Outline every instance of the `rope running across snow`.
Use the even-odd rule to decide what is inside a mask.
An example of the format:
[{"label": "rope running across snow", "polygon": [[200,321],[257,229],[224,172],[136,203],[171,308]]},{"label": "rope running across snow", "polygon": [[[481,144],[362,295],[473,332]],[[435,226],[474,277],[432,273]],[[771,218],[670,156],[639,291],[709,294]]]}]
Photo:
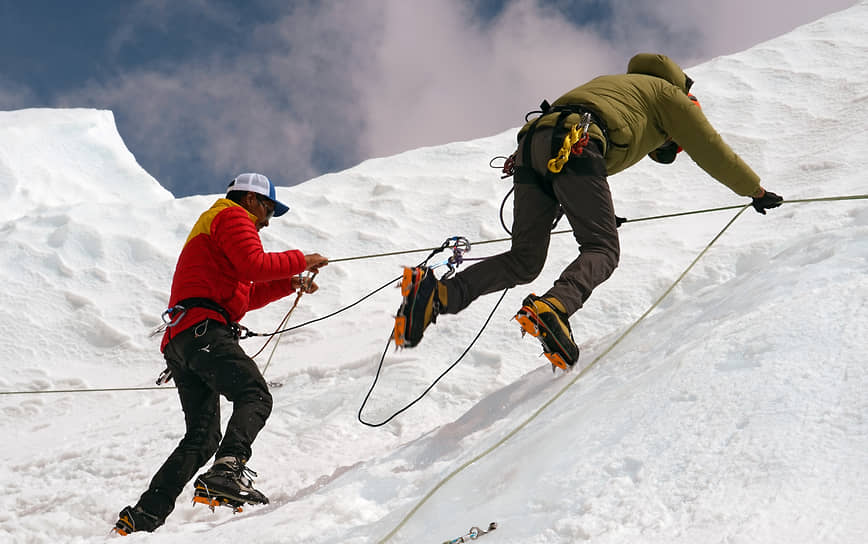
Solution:
[{"label": "rope running across snow", "polygon": [[[174,387],[156,386],[148,387],[125,387],[73,389],[0,391],[0,396],[72,393],[121,392],[132,391],[151,391],[158,390],[167,391],[175,389]],[[639,222],[648,221],[737,209],[744,210],[748,205],[738,205],[704,209],[632,219],[628,219],[624,222]],[[329,318],[353,307],[397,281],[391,279],[389,282],[366,295],[357,301],[332,313],[286,329],[271,334],[281,333],[300,328]],[[423,248],[335,259],[330,259],[330,263],[355,261],[360,260],[432,251],[439,248]],[[805,199],[785,200],[782,204],[861,200],[868,199],[868,194],[856,195],[813,198]],[[477,245],[510,241],[510,238],[498,238],[471,243]],[[570,233],[570,230],[553,231],[552,235]]]}]

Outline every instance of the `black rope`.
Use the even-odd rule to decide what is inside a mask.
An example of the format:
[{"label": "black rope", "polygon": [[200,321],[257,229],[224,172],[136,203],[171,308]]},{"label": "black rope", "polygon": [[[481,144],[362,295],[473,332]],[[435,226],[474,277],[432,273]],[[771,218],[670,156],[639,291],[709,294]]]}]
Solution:
[{"label": "black rope", "polygon": [[443,372],[414,400],[384,420],[378,423],[372,423],[365,421],[362,417],[362,413],[379,379],[388,350],[392,341],[391,336],[387,342],[385,349],[378,365],[374,380],[359,409],[357,416],[359,422],[369,427],[377,428],[385,425],[396,417],[410,408],[424,398],[430,390],[463,359],[484,331],[509,289],[505,289],[477,334],[455,362],[454,362]]},{"label": "black rope", "polygon": [[272,336],[284,333],[307,326],[314,323],[325,320],[341,313],[354,307],[370,297],[401,279],[402,275],[390,280],[385,284],[378,288],[351,304],[327,315],[319,317],[297,325],[269,333],[262,333],[248,332],[246,337],[261,337]]},{"label": "black rope", "polygon": [[507,234],[511,237],[512,233],[506,224],[504,218],[504,208],[509,197],[515,190],[515,186],[513,186],[505,196],[501,204],[499,214],[500,221],[503,228]]},{"label": "black rope", "polygon": [[[311,320],[307,322],[284,329],[275,331],[270,333],[258,333],[247,331],[246,337],[257,337],[273,336],[294,330],[332,317],[357,305],[402,278],[402,276],[398,276],[355,302],[330,314]],[[450,241],[459,237],[453,237],[445,241],[440,247],[431,249],[431,253],[417,266],[425,266],[430,259],[435,255],[448,247]],[[329,262],[336,262],[331,260]]]}]

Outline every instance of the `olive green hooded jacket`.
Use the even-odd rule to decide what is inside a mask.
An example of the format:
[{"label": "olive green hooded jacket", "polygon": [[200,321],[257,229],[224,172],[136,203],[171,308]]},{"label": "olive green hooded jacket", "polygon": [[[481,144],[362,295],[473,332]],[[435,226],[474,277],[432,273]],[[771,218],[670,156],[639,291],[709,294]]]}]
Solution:
[{"label": "olive green hooded jacket", "polygon": [[[631,166],[669,139],[676,141],[695,162],[710,175],[740,195],[749,197],[761,187],[759,177],[722,139],[699,108],[687,96],[687,77],[676,63],[664,55],[638,54],[629,61],[627,74],[600,76],[570,91],[553,102],[551,106],[580,105],[592,110],[607,128],[608,141],[599,126],[591,125],[590,136],[603,144],[607,171],[610,176]],[[550,113],[538,119],[537,127],[554,126],[558,117],[558,113]],[[567,128],[579,123],[579,114],[570,114],[563,122]],[[532,120],[519,131],[519,140],[531,126]]]}]

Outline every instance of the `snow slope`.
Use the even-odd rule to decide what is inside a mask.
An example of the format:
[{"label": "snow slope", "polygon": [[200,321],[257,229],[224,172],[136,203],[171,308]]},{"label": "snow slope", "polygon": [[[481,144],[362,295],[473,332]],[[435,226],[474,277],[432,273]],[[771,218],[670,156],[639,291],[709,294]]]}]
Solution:
[{"label": "snow slope", "polygon": [[[553,375],[534,340],[522,337],[511,318],[527,291],[543,292],[577,251],[570,235],[555,235],[545,271],[533,284],[510,290],[472,352],[417,405],[384,427],[369,429],[355,419],[387,340],[400,296],[391,287],[336,317],[286,334],[256,359],[272,384],[276,407],[249,461],[272,504],[239,514],[191,506],[188,486],[165,526],[152,535],[132,535],[131,542],[379,542],[402,524],[389,542],[442,542],[495,520],[499,525],[482,543],[863,542],[868,538],[868,373],[865,362],[868,286],[868,203],[863,200],[786,204],[766,216],[744,211],[663,301],[637,327],[629,329],[736,214],[737,210],[626,224],[621,229],[622,265],[572,320],[587,371]],[[193,222],[237,171],[214,183],[214,195],[175,199],[137,165],[118,136],[109,112],[78,110],[0,111],[0,189],[9,196],[0,216],[0,327],[0,392],[148,386],[163,368],[156,340],[147,338],[166,302],[174,262]],[[790,200],[866,193],[863,166],[868,147],[867,2],[759,46],[688,69],[704,110],[726,139],[761,175],[765,186]],[[0,434],[7,445],[0,454],[0,540],[7,542],[90,542],[105,539],[122,506],[133,503],[184,432],[175,391],[159,390],[0,395]],[[454,234],[478,241],[504,237],[496,214],[509,185],[487,163],[514,148],[514,130],[488,138],[415,150],[278,190],[293,209],[261,233],[267,249],[317,251],[336,259],[435,246]],[[442,316],[417,349],[388,353],[382,375],[363,415],[367,421],[381,421],[416,397],[465,349],[499,298],[489,294],[459,316]],[[670,168],[645,161],[610,180],[618,214],[631,218],[745,203],[682,156]],[[290,324],[322,316],[357,300],[427,256],[423,253],[335,262],[319,274],[320,292],[302,298]],[[292,298],[248,315],[244,324],[257,332],[273,330],[290,307]],[[475,245],[468,258],[504,251],[505,243]],[[243,345],[252,355],[263,343],[252,338]]]}]

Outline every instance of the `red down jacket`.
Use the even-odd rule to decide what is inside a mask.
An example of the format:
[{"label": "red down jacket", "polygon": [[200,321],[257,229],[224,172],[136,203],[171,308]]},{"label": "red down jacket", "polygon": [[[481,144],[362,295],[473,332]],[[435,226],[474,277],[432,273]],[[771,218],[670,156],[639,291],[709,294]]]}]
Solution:
[{"label": "red down jacket", "polygon": [[[305,271],[306,263],[302,251],[264,252],[255,224],[256,218],[242,207],[229,199],[220,198],[198,218],[179,256],[173,278],[168,308],[187,298],[207,298],[222,306],[236,322],[240,321],[248,310],[256,309],[292,293],[291,278]],[[226,320],[217,312],[199,307],[189,309],[181,321],[166,330],[161,345],[161,352],[175,335],[205,319]]]}]

